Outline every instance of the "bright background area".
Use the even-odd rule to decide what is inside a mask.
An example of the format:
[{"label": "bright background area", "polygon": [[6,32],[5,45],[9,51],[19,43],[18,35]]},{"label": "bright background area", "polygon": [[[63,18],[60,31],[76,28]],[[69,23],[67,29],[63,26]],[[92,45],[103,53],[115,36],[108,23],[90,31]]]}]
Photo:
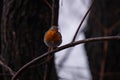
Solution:
[{"label": "bright background area", "polygon": [[[59,78],[61,79],[59,80],[92,80],[87,59],[87,56],[85,52],[84,45],[85,44],[81,44],[77,46],[74,46],[76,47],[66,49],[57,53],[56,54],[56,59],[55,61],[58,74]],[[66,44],[71,42],[74,35],[76,31],[76,30],[80,23],[83,17],[88,9],[90,4],[90,0],[62,0],[60,1],[59,18],[59,25],[60,31],[62,35],[63,41],[62,40],[62,45]],[[83,33],[82,30],[86,24],[86,19],[79,32],[76,40],[81,40],[85,38]]]}]

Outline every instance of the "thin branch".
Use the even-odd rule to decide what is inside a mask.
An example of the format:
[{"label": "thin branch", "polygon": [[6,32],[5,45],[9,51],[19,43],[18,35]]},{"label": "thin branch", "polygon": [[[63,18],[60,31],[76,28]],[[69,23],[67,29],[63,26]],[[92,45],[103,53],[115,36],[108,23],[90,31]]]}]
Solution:
[{"label": "thin branch", "polygon": [[52,15],[51,20],[52,18],[51,22],[52,20],[51,25],[52,26],[58,26],[58,21],[59,9],[59,0],[52,0]]},{"label": "thin branch", "polygon": [[50,3],[46,0],[43,1],[47,4],[45,5],[48,5],[49,8],[52,9],[52,7]]},{"label": "thin branch", "polygon": [[106,52],[102,60],[101,65],[100,76],[99,80],[103,80],[105,73],[104,74],[106,62],[107,53]]},{"label": "thin branch", "polygon": [[80,28],[82,26],[83,22],[88,14],[92,8],[95,2],[95,0],[93,0],[93,1],[89,9],[88,10],[80,23],[80,25],[79,25],[75,34],[73,38],[72,42],[74,42],[76,38]]},{"label": "thin branch", "polygon": [[54,54],[54,53],[64,49],[78,45],[78,44],[91,42],[105,40],[120,40],[120,36],[108,36],[106,37],[101,37],[89,38],[84,40],[80,40],[72,43],[67,44],[57,48],[58,49],[52,50],[54,51],[44,53],[43,55],[39,56],[36,58],[32,60],[19,69],[16,73],[12,78],[12,80],[16,80],[26,69],[32,65],[34,65],[32,64],[38,61],[39,63],[39,60],[45,57],[49,54]]},{"label": "thin branch", "polygon": [[0,65],[3,67],[8,71],[9,71],[9,73],[13,76],[14,75],[14,71],[2,61],[0,59]]},{"label": "thin branch", "polygon": [[113,30],[116,26],[120,25],[120,20],[116,21],[113,25],[110,26],[111,29],[109,30]]},{"label": "thin branch", "polygon": [[48,64],[46,62],[45,67],[44,76],[43,80],[47,80],[47,78],[48,72],[47,74],[48,70]]}]

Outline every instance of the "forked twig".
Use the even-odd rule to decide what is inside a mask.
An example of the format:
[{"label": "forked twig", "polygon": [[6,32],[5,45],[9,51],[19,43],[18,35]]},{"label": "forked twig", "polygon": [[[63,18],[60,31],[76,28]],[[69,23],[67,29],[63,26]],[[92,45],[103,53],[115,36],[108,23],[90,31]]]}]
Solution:
[{"label": "forked twig", "polygon": [[80,21],[80,25],[79,25],[75,34],[73,38],[72,42],[74,42],[76,38],[80,28],[81,28],[81,27],[83,23],[83,22],[88,14],[92,8],[95,2],[95,0],[93,0],[93,1],[90,7],[84,16],[81,22]]}]

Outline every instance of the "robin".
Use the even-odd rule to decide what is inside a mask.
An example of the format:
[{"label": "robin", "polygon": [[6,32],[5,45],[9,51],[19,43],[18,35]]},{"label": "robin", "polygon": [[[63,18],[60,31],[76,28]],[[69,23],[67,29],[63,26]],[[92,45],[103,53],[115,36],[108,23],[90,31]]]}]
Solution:
[{"label": "robin", "polygon": [[48,46],[50,50],[57,48],[62,42],[62,38],[61,34],[58,30],[58,27],[56,26],[52,26],[45,34],[44,39],[44,43]]},{"label": "robin", "polygon": [[[58,27],[57,26],[53,26],[45,33],[44,38],[44,43],[49,47],[48,52],[58,47],[62,42],[62,38],[61,34],[58,30]],[[49,71],[47,69],[49,64],[46,64],[45,68],[46,66],[46,68],[45,73],[44,80],[48,80],[46,79],[47,77],[47,72],[46,71]],[[52,55],[48,54],[47,59],[48,62],[53,56],[54,55],[50,54]]]}]

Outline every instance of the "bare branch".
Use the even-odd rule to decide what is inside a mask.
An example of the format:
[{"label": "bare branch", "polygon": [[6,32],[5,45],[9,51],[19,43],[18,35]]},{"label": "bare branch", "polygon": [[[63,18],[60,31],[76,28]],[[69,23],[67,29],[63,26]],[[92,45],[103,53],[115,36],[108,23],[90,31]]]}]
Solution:
[{"label": "bare branch", "polygon": [[95,2],[95,0],[93,0],[93,1],[89,9],[88,10],[80,23],[79,27],[78,27],[76,32],[73,38],[72,42],[74,42],[76,38],[80,28],[81,27],[83,22],[88,14],[92,8]]},{"label": "bare branch", "polygon": [[58,28],[58,21],[59,9],[59,0],[52,0],[52,14],[51,19],[52,23],[51,21],[51,26],[57,26]]},{"label": "bare branch", "polygon": [[39,56],[36,58],[32,60],[19,69],[16,73],[12,78],[12,80],[16,80],[18,77],[19,76],[28,68],[36,62],[38,61],[39,63],[39,60],[45,57],[49,54],[54,54],[54,53],[67,48],[75,46],[82,43],[86,43],[90,42],[99,41],[104,40],[102,41],[107,40],[120,40],[120,36],[109,36],[105,37],[101,37],[89,38],[84,40],[80,40],[75,42],[64,45],[52,51],[44,53],[43,55]]},{"label": "bare branch", "polygon": [[110,25],[112,26],[110,27],[112,31],[116,26],[120,25],[120,20],[119,20],[117,21],[112,25]]},{"label": "bare branch", "polygon": [[43,1],[47,4],[45,5],[48,5],[49,8],[52,9],[52,7],[50,3],[46,0]]},{"label": "bare branch", "polygon": [[14,71],[7,65],[1,60],[0,61],[0,65],[6,69],[8,72],[9,70],[9,73],[13,76],[14,75]]}]

